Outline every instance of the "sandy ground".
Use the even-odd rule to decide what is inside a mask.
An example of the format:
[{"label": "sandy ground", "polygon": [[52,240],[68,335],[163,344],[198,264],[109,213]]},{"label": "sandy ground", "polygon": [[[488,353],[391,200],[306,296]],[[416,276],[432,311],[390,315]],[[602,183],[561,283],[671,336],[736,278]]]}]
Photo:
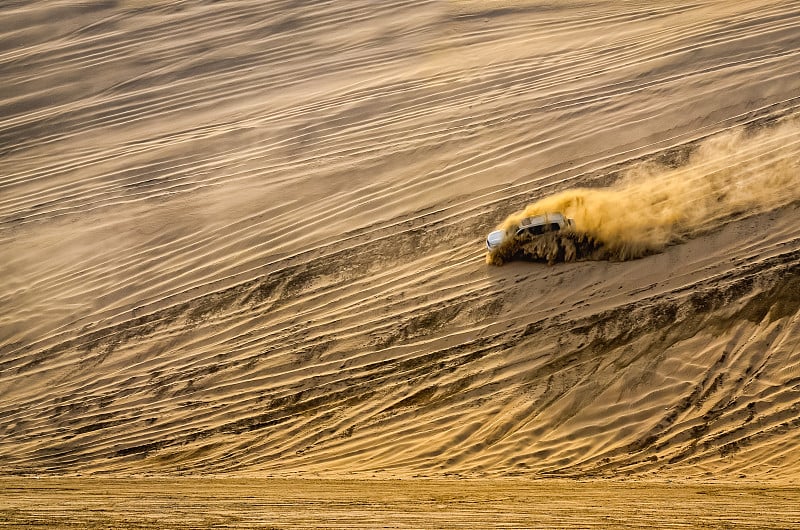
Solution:
[{"label": "sandy ground", "polygon": [[800,519],[800,488],[765,487],[753,484],[695,484],[540,481],[372,480],[348,481],[181,478],[163,479],[95,479],[0,479],[0,527],[33,529],[106,528],[349,528],[725,528],[782,529],[795,527]]},{"label": "sandy ground", "polygon": [[[758,481],[777,487],[800,480],[800,137],[800,3],[795,1],[501,2],[136,2],[3,2],[0,11],[0,474],[270,474],[282,477],[546,477]],[[624,218],[628,233],[664,236],[640,252],[551,264],[514,261],[499,268],[485,264],[484,237],[514,211],[575,188],[617,190],[603,216],[580,215],[578,229],[603,237],[613,219]],[[625,484],[616,517],[625,524],[644,507],[624,497],[633,490],[656,503],[666,519],[677,513],[672,495],[698,509],[720,497],[736,522],[762,499],[779,526],[791,516],[781,490],[734,489],[716,496],[664,486],[646,492]],[[541,491],[535,485],[507,498],[513,509],[479,513],[487,519],[544,513],[563,518],[572,508],[596,521],[591,496],[617,501],[599,485],[535,512],[525,511]],[[2,502],[36,518],[35,497],[60,496],[59,487],[101,491],[103,482],[21,482],[22,494],[4,492]],[[422,521],[438,513],[423,483],[410,486]],[[147,518],[158,502],[138,513],[112,490],[98,505],[120,502],[120,517]],[[445,515],[458,522],[461,494],[445,484]],[[342,521],[334,492],[325,509]],[[174,506],[176,519],[195,502]],[[56,487],[27,496],[40,483]]]}]

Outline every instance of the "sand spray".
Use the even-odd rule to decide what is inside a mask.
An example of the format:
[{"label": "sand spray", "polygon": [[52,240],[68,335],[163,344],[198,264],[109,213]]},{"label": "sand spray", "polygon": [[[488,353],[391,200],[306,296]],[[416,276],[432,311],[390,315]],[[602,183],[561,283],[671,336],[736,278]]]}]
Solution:
[{"label": "sand spray", "polygon": [[[724,133],[705,140],[690,156],[686,164],[676,168],[650,163],[640,164],[627,171],[614,185],[607,188],[578,188],[564,191],[542,199],[509,216],[499,227],[513,234],[522,218],[549,212],[561,212],[575,221],[573,238],[585,244],[583,253],[578,249],[577,257],[622,260],[636,258],[658,251],[695,233],[710,229],[732,216],[768,211],[800,200],[800,125],[795,121],[787,121],[781,124],[754,132],[742,130]],[[486,258],[489,263],[500,264],[529,242],[509,238],[509,242]],[[557,249],[543,250],[549,243],[538,241],[531,257],[542,257],[552,262]],[[551,237],[552,244],[560,244],[558,237]],[[567,249],[567,259],[576,257]]]}]

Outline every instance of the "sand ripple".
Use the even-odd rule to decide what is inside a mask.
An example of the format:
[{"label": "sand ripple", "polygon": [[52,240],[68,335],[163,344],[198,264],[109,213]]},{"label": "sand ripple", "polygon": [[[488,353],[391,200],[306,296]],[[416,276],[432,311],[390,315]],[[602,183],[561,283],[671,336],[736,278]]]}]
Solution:
[{"label": "sand ripple", "polygon": [[643,160],[680,167],[700,141],[732,131],[767,129],[797,114],[800,103],[800,2],[668,2],[573,4],[438,2],[139,2],[69,3],[54,1],[4,3],[0,9],[0,367],[0,472],[178,471],[420,475],[600,476],[605,475],[747,476],[792,480],[800,468],[797,431],[800,424],[800,207],[796,202],[756,213],[745,207],[643,259],[546,265],[516,262],[497,269],[484,265],[482,239],[510,213],[557,191],[610,185]]}]

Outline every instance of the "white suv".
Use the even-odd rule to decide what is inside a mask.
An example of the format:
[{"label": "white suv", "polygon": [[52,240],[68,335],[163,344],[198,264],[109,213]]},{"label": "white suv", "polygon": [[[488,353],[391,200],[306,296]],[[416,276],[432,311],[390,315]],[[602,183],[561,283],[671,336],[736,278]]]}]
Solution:
[{"label": "white suv", "polygon": [[[566,218],[562,213],[546,213],[546,214],[528,217],[521,220],[518,227],[515,232],[515,236],[519,236],[524,234],[535,235],[540,235],[546,232],[557,231],[566,228],[570,228],[574,226],[574,220]],[[486,244],[489,251],[492,251],[502,244],[508,236],[506,230],[497,230],[490,233],[487,238]]]}]

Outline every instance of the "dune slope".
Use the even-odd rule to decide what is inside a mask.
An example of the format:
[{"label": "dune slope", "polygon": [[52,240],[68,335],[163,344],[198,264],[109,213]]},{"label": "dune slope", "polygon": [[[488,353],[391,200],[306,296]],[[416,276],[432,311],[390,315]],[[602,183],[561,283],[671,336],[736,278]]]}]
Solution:
[{"label": "dune slope", "polygon": [[[501,476],[717,476],[796,481],[800,468],[800,250],[797,116],[800,109],[800,2],[498,2],[288,2],[135,2],[131,0],[78,6],[56,1],[4,3],[0,15],[0,293],[0,473],[201,472]],[[780,167],[779,200],[719,209],[628,261],[602,259],[554,264],[515,262],[497,268],[484,263],[484,235],[514,212],[562,191],[625,185],[648,177],[653,188],[682,181],[695,153],[728,134],[743,139],[739,152],[772,157],[764,172]],[[691,179],[702,184],[720,170],[730,177],[724,189],[738,188],[742,160],[722,158],[721,167],[692,170]],[[774,130],[788,131],[777,144],[764,140]],[[640,219],[652,208],[625,204]],[[700,185],[687,196],[708,199],[708,190]]]}]

